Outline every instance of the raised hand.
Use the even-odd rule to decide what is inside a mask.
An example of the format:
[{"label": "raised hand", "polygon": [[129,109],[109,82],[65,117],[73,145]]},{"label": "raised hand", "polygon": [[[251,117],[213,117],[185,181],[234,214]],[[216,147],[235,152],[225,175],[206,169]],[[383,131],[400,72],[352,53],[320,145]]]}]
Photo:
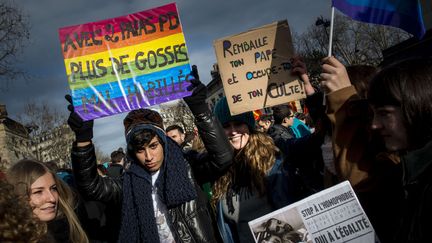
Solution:
[{"label": "raised hand", "polygon": [[322,72],[320,75],[321,81],[321,86],[325,91],[327,93],[333,92],[349,86],[351,85],[345,66],[341,63],[334,57],[327,57],[323,59]]},{"label": "raised hand", "polygon": [[292,66],[291,73],[293,75],[298,75],[300,79],[304,81],[304,84],[306,95],[310,96],[311,95],[315,93],[315,91],[313,87],[310,82],[309,75],[308,77],[306,65],[302,57],[297,55],[290,59],[290,61]]},{"label": "raised hand", "polygon": [[209,110],[209,109],[206,102],[207,94],[207,87],[203,84],[200,82],[197,67],[193,64],[191,75],[195,78],[191,80],[190,79],[191,84],[192,85],[187,88],[189,91],[193,90],[191,96],[185,97],[183,99],[186,103],[194,115],[196,115],[201,114]]},{"label": "raised hand", "polygon": [[68,109],[70,113],[68,120],[67,119],[68,124],[75,134],[76,136],[76,141],[79,142],[90,142],[93,137],[93,124],[94,124],[93,120],[85,121],[83,121],[81,117],[74,111],[74,107],[72,104],[72,97],[68,94],[69,95],[65,95],[65,99],[69,102]]}]

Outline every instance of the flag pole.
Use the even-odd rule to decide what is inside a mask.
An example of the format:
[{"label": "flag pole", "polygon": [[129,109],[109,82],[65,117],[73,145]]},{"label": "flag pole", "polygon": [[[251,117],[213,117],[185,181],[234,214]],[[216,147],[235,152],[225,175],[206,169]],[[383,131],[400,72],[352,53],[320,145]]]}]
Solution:
[{"label": "flag pole", "polygon": [[[329,40],[328,57],[332,56],[332,48],[333,34],[334,18],[334,14],[335,8],[332,3],[331,13],[330,28]],[[326,97],[324,94],[323,99],[323,106],[327,105],[326,104]]]},{"label": "flag pole", "polygon": [[328,57],[332,56],[332,50],[333,34],[334,19],[334,15],[335,7],[333,6],[332,5],[331,12],[330,29],[329,40]]}]

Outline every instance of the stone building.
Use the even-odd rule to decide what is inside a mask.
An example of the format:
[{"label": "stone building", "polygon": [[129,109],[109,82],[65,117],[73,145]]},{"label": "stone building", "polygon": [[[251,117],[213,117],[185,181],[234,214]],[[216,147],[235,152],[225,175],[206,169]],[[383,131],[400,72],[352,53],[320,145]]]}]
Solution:
[{"label": "stone building", "polygon": [[22,159],[27,158],[34,158],[33,153],[31,149],[32,145],[28,130],[25,126],[18,122],[8,117],[6,106],[0,104],[0,170],[4,171],[8,168],[14,163]]},{"label": "stone building", "polygon": [[43,162],[56,161],[58,168],[70,168],[70,154],[72,143],[74,139],[74,134],[67,124],[64,124],[53,129],[48,132],[35,136],[31,136],[31,129],[16,121],[8,117],[6,106],[0,104],[0,170],[5,171],[16,162],[24,158],[35,159]]}]

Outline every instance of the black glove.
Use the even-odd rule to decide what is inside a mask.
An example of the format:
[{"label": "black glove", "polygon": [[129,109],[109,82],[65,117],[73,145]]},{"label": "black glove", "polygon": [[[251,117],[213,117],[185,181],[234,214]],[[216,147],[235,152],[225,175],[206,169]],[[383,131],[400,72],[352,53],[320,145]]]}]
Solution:
[{"label": "black glove", "polygon": [[74,111],[74,107],[72,104],[72,98],[70,95],[66,95],[65,98],[70,104],[68,106],[68,110],[71,112],[67,121],[71,129],[72,129],[76,136],[76,142],[85,142],[90,141],[93,137],[93,124],[94,124],[93,120],[85,121],[83,121],[81,117],[75,112]]},{"label": "black glove", "polygon": [[195,116],[206,112],[210,110],[209,109],[208,106],[206,102],[207,94],[207,88],[204,84],[203,85],[199,79],[199,77],[197,69],[195,65],[193,65],[191,75],[196,79],[190,80],[191,84],[187,89],[189,91],[193,90],[191,96],[185,97],[182,99],[185,101],[189,108]]}]

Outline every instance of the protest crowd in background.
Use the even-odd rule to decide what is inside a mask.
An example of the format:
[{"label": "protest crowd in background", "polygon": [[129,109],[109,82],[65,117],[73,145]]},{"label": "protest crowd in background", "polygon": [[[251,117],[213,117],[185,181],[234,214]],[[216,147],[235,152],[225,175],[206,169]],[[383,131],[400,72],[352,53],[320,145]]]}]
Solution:
[{"label": "protest crowd in background", "polygon": [[[66,95],[69,113],[68,124],[76,136],[71,146],[71,170],[59,169],[55,163],[26,159],[14,163],[0,178],[0,242],[217,242],[238,243],[255,242],[329,242],[333,240],[353,240],[372,231],[380,242],[429,242],[428,227],[432,212],[432,54],[403,56],[377,67],[358,65],[346,66],[335,56],[322,57],[320,77],[310,77],[304,60],[285,42],[279,45],[287,50],[271,48],[269,33],[278,33],[290,40],[288,22],[282,21],[248,32],[214,41],[226,96],[218,100],[212,110],[207,103],[208,90],[204,80],[200,80],[197,67],[190,65],[175,4],[159,7],[161,16],[158,23],[145,19],[140,22],[144,36],[151,25],[158,35],[151,38],[171,38],[179,43],[153,53],[136,52],[136,71],[141,81],[148,73],[141,71],[147,68],[172,78],[128,87],[127,97],[115,92],[102,104],[92,104],[84,99],[77,101],[76,94]],[[302,212],[302,217],[306,218],[321,210],[356,199],[361,206],[361,219],[325,235],[307,229],[312,226],[272,217],[259,224],[258,230],[252,233],[249,222],[276,211],[345,181],[352,187],[354,193],[344,193]],[[94,119],[115,114],[109,106],[117,102],[122,112],[128,112],[119,128],[124,128],[126,147],[112,151],[109,162],[98,163],[93,140]],[[93,92],[83,80],[91,76],[98,85],[114,85],[118,80],[107,81],[112,73],[103,66],[95,63],[101,73],[84,72],[69,61],[78,56],[83,59],[89,53],[98,51],[96,45],[81,53],[64,28],[60,32],[63,49],[72,48],[64,55],[68,78],[75,80],[71,85],[74,91]],[[162,115],[153,107],[165,96],[173,100],[182,98],[194,120],[193,131],[185,131],[182,123],[165,127]],[[257,81],[252,92],[238,73],[242,72],[233,65],[230,57],[237,57],[247,69],[244,76],[248,82]],[[279,54],[289,59],[272,61],[270,69],[261,69]],[[136,35],[130,34],[130,42],[145,45]],[[91,112],[91,105],[99,105],[100,115]],[[334,0],[334,6],[344,9],[343,0]],[[257,37],[249,42],[243,40],[247,34]],[[146,101],[137,90],[145,88]],[[260,96],[261,82],[266,94]],[[158,63],[151,63],[153,54]],[[424,35],[424,30],[413,34]],[[248,97],[255,102],[247,103]],[[256,52],[260,48],[269,49]]]}]

